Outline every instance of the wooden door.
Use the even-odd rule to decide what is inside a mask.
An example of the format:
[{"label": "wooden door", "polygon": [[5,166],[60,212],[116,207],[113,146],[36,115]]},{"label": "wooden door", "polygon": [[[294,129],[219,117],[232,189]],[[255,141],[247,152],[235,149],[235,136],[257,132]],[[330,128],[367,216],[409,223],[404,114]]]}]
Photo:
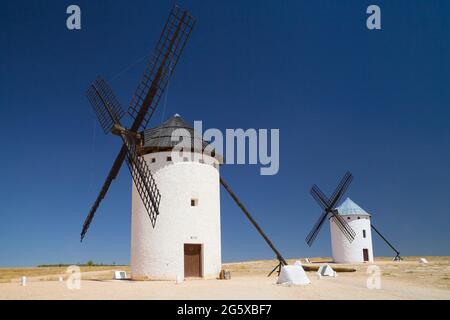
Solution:
[{"label": "wooden door", "polygon": [[201,244],[184,244],[184,271],[185,277],[202,277],[202,271],[201,248]]},{"label": "wooden door", "polygon": [[366,261],[364,262],[369,261],[369,253],[368,249],[363,249],[363,260]]}]

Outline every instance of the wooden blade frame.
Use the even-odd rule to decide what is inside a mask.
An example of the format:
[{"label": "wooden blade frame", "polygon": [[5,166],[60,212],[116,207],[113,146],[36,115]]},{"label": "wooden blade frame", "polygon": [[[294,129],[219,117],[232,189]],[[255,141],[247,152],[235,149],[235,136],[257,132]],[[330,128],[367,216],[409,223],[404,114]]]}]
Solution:
[{"label": "wooden blade frame", "polygon": [[337,213],[336,209],[331,217],[331,218],[341,231],[348,240],[349,242],[353,241],[356,235],[355,231],[354,231],[344,218]]},{"label": "wooden blade frame", "polygon": [[113,180],[116,178],[122,164],[126,156],[127,152],[125,145],[123,145],[118,155],[115,160],[113,165],[103,185],[99,194],[91,208],[89,213],[84,222],[82,230],[80,236],[82,242],[95,214],[101,202],[105,196]]},{"label": "wooden blade frame", "polygon": [[329,212],[325,210],[321,215],[314,226],[313,227],[308,235],[305,240],[310,248],[318,235],[323,225],[323,224],[327,217],[329,213]]},{"label": "wooden blade frame", "polygon": [[100,202],[104,197],[109,186],[120,168],[122,161],[125,159],[138,192],[146,209],[153,227],[155,226],[156,218],[159,213],[159,203],[161,197],[155,181],[144,159],[138,155],[136,144],[136,134],[129,132],[121,126],[118,114],[120,114],[120,106],[112,90],[102,78],[98,77],[87,91],[88,98],[97,114],[100,122],[105,129],[121,136],[123,143],[119,162],[117,159],[113,168],[114,173],[110,173],[104,186],[101,192],[84,223],[81,234],[82,241],[89,227]]},{"label": "wooden blade frame", "polygon": [[338,213],[338,212],[334,207],[342,198],[349,186],[353,178],[352,174],[347,171],[335,190],[331,198],[329,200],[316,184],[312,186],[310,192],[313,197],[324,210],[305,240],[310,247],[317,237],[324,222],[330,213],[332,214],[331,218],[336,224],[347,239],[351,242],[353,241],[356,235],[355,231],[350,226]]},{"label": "wooden blade frame", "polygon": [[[195,24],[195,20],[186,10],[182,10],[178,7],[174,6],[164,28],[153,57],[150,61],[130,105],[129,112],[134,119],[134,121],[129,131],[136,132],[141,128],[145,128],[149,120],[155,111],[160,98],[175,67],[180,57]],[[123,144],[104,183],[84,223],[81,236],[82,241],[100,204],[113,181],[117,176],[123,163],[127,156],[127,147]],[[178,25],[181,27],[174,29],[179,30],[177,36],[171,35],[175,23],[180,17],[184,17]],[[110,131],[111,124],[108,121],[102,127]],[[167,47],[167,41],[161,41],[170,37],[172,40]],[[171,61],[169,70],[164,70],[167,65],[167,61]],[[164,57],[158,67],[155,67],[160,59],[157,57]],[[149,81],[149,77],[153,77],[153,82]],[[161,84],[159,83],[161,79],[165,81]],[[154,70],[158,70],[154,76]],[[161,50],[165,50],[164,55]],[[145,88],[149,88],[147,92]]]},{"label": "wooden blade frame", "polygon": [[145,160],[138,155],[135,141],[131,136],[122,135],[123,142],[127,149],[126,162],[135,185],[138,192],[151,221],[153,227],[155,227],[156,220],[159,213],[159,207],[161,196],[153,176]]},{"label": "wooden blade frame", "polygon": [[329,201],[331,209],[335,209],[334,208],[339,202],[342,198],[349,186],[353,179],[353,178],[352,174],[348,171],[346,173],[335,190]]},{"label": "wooden blade frame", "polygon": [[[102,127],[105,134],[109,133],[113,127],[115,123],[119,123],[125,112],[123,110],[120,104],[109,85],[99,76],[98,76],[91,85],[86,92],[86,95],[89,101],[95,112],[100,124]],[[107,101],[108,105],[105,105],[105,101]]]},{"label": "wooden blade frame", "polygon": [[132,126],[131,131],[141,130],[145,129],[158,104],[159,101],[166,88],[175,67],[195,25],[196,20],[186,11],[175,5],[170,14],[153,54],[150,58],[141,80],[131,101],[128,111],[129,115],[135,119],[136,126]]},{"label": "wooden blade frame", "polygon": [[328,199],[319,188],[317,185],[313,185],[312,189],[311,187],[310,193],[319,205],[325,210],[329,208],[330,206]]}]

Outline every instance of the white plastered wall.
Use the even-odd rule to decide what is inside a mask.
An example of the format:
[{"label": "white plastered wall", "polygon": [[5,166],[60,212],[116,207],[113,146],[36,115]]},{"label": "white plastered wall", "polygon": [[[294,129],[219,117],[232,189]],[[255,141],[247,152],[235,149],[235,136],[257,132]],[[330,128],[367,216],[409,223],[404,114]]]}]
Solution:
[{"label": "white plastered wall", "polygon": [[[131,278],[137,280],[175,280],[177,276],[184,277],[184,244],[202,244],[202,273],[204,278],[214,278],[219,275],[221,268],[220,200],[220,188],[219,165],[216,159],[206,156],[202,157],[206,163],[200,163],[198,159],[191,159],[187,161],[168,161],[167,157],[173,156],[170,151],[146,154],[144,157],[151,170],[161,194],[160,212],[154,229],[134,185],[132,189],[132,228],[131,251]],[[198,199],[198,206],[191,206],[191,199]],[[187,153],[191,158],[195,154]]]},{"label": "white plastered wall", "polygon": [[[332,249],[333,260],[337,263],[355,263],[364,262],[363,253],[363,249],[368,249],[369,257],[369,262],[373,262],[373,256],[372,237],[370,221],[370,217],[366,216],[348,215],[349,216],[342,215],[342,216],[356,233],[355,239],[350,243],[349,241],[331,218],[330,221],[330,225]],[[363,229],[366,233],[366,238],[363,237]]]}]

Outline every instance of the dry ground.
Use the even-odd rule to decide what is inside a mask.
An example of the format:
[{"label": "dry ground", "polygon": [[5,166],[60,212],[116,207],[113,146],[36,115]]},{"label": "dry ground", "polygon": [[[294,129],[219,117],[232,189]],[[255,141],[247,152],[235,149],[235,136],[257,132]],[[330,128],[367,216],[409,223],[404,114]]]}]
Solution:
[{"label": "dry ground", "polygon": [[[266,276],[276,263],[275,261],[258,261],[224,264],[224,268],[230,270],[232,275],[232,280],[188,280],[180,284],[169,281],[159,281],[143,282],[110,280],[114,270],[110,267],[83,267],[81,290],[68,290],[65,283],[56,281],[60,275],[66,277],[65,268],[0,269],[0,299],[450,299],[450,257],[427,257],[429,264],[423,265],[418,263],[419,257],[409,257],[401,262],[393,262],[386,258],[377,258],[375,264],[381,268],[381,289],[369,290],[366,285],[368,276],[367,271],[368,264],[348,265],[338,265],[356,269],[356,272],[339,272],[337,278],[327,278],[317,279],[315,272],[306,272],[313,284],[306,286],[291,286],[275,285],[276,277],[267,278]],[[24,288],[18,284],[20,276],[28,276],[28,284]],[[309,266],[317,266],[327,261],[327,259],[315,258]],[[128,267],[115,267],[115,269],[128,271]]]},{"label": "dry ground", "polygon": [[[0,268],[0,283],[18,282],[21,277],[24,276],[30,277],[29,281],[34,281],[57,280],[60,276],[67,277],[66,271],[68,267],[36,267],[32,268]],[[80,268],[82,273],[88,275],[94,275],[95,278],[97,278],[96,274],[100,271],[109,271],[108,273],[103,275],[103,279],[111,279],[113,274],[113,267],[116,270],[126,270],[130,269],[126,266],[82,266]]]}]

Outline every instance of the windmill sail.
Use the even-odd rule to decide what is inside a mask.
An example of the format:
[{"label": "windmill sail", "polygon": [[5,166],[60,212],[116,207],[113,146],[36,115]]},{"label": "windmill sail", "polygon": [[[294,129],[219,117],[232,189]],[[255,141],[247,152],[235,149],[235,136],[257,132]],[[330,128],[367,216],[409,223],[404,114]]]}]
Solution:
[{"label": "windmill sail", "polygon": [[331,212],[331,218],[336,224],[347,239],[351,242],[355,239],[356,233],[346,221],[342,218],[334,207],[339,202],[349,186],[353,178],[351,173],[347,171],[343,177],[329,200],[316,184],[312,186],[310,192],[313,197],[324,210],[323,212],[310,232],[307,236],[305,240],[310,247],[318,235],[326,219]]},{"label": "windmill sail", "polygon": [[333,213],[333,214],[331,218],[333,221],[348,240],[351,242],[353,241],[356,235],[356,233],[355,232],[345,220],[344,218],[337,213]]},{"label": "windmill sail", "polygon": [[122,164],[126,156],[127,150],[124,144],[122,147],[118,155],[115,160],[113,165],[102,187],[100,192],[90,210],[84,222],[80,236],[81,236],[81,241],[83,240],[89,228],[93,218],[101,202],[105,196],[113,180],[116,178]]},{"label": "windmill sail", "polygon": [[329,208],[330,205],[328,199],[318,187],[317,185],[313,185],[313,186],[310,191],[310,193],[320,206],[324,209]]},{"label": "windmill sail", "polygon": [[154,227],[158,213],[159,207],[160,195],[154,179],[144,159],[138,156],[136,144],[136,134],[128,131],[121,126],[120,121],[120,117],[124,114],[112,90],[104,80],[98,77],[89,88],[87,91],[87,96],[105,132],[111,131],[113,127],[119,128],[123,143],[123,147],[119,156],[124,158],[119,162],[117,160],[113,166],[114,174],[109,174],[106,182],[107,188],[103,187],[101,192],[83,225],[81,235],[81,239],[83,239],[89,227],[100,202],[104,197],[109,186],[117,173],[121,163],[125,158],[136,187],[149,216],[151,222]]},{"label": "windmill sail", "polygon": [[349,186],[353,179],[352,175],[348,170],[341,180],[338,186],[335,190],[330,199],[330,207],[335,207],[339,202],[342,198]]},{"label": "windmill sail", "polygon": [[124,112],[118,100],[115,96],[112,90],[108,84],[102,78],[98,76],[88,89],[86,95],[89,101],[95,112],[100,124],[102,127],[105,133],[109,133],[116,122],[117,124],[124,114]]},{"label": "windmill sail", "polygon": [[186,10],[181,10],[178,6],[174,6],[171,12],[158,42],[144,72],[141,80],[131,101],[128,112],[135,120],[131,130],[136,131],[140,129],[145,129],[158,104],[161,97],[164,92],[176,66],[193,28],[195,24],[195,20]]},{"label": "windmill sail", "polygon": [[153,227],[155,226],[157,215],[159,215],[159,205],[161,196],[152,174],[147,164],[143,158],[138,155],[136,147],[135,140],[127,136],[123,136],[123,140],[127,150],[126,162],[137,190],[148,214]]},{"label": "windmill sail", "polygon": [[[148,122],[153,114],[163,93],[188,40],[191,32],[195,24],[195,19],[185,10],[181,9],[175,5],[170,14],[156,47],[153,55],[150,59],[141,81],[131,102],[128,112],[134,119],[130,131],[135,132],[146,127]],[[123,144],[93,205],[83,225],[81,236],[82,241],[100,204],[110,187],[113,181],[117,176],[123,163],[127,156],[127,147]],[[111,130],[111,121],[107,118],[103,120],[102,128],[107,132]],[[121,119],[121,112],[117,112],[117,118]],[[150,217],[155,214],[149,213]],[[105,116],[102,112],[101,117]]]},{"label": "windmill sail", "polygon": [[327,217],[328,216],[328,212],[326,211],[324,211],[319,218],[316,223],[311,230],[306,239],[307,244],[311,247],[313,243],[317,236],[318,236],[319,232],[323,225],[323,223]]}]

